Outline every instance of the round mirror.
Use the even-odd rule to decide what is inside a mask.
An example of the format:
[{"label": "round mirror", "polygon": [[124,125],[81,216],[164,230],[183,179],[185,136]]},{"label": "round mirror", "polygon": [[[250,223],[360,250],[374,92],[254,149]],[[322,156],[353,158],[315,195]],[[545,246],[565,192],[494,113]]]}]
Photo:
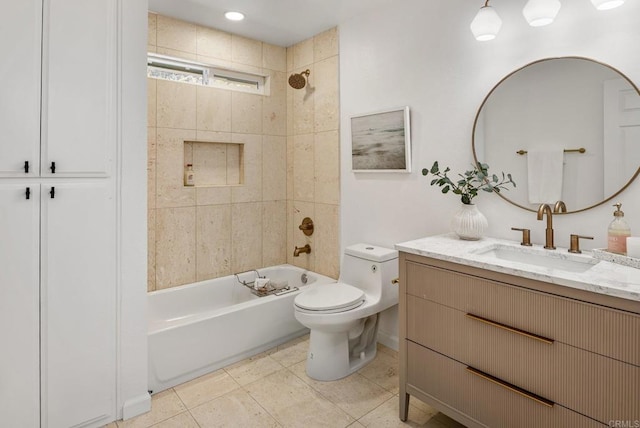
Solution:
[{"label": "round mirror", "polygon": [[540,60],[527,65],[513,72],[500,81],[488,94],[479,109],[474,122],[472,144],[475,161],[489,164],[489,173],[510,172],[518,187],[499,194],[505,201],[534,212],[542,202],[553,205],[557,200],[564,200],[568,213],[586,210],[606,202],[624,190],[640,172],[640,91],[628,78],[612,67],[586,58],[566,57]]}]

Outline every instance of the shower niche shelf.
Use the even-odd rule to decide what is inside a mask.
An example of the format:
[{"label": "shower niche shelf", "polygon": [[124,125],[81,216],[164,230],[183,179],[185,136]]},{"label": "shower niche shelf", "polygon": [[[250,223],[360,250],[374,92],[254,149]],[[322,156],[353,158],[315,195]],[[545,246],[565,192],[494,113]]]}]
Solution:
[{"label": "shower niche shelf", "polygon": [[184,165],[192,164],[194,173],[194,187],[207,187],[236,186],[244,184],[244,144],[197,141],[184,141]]}]

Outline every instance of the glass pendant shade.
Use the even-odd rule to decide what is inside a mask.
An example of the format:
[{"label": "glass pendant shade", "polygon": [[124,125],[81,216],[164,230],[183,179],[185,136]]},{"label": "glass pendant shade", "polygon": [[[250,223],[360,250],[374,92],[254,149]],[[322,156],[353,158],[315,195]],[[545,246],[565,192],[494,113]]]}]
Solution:
[{"label": "glass pendant shade", "polygon": [[547,25],[552,23],[561,8],[561,4],[559,0],[529,0],[524,7],[522,12],[529,25],[534,27]]},{"label": "glass pendant shade", "polygon": [[592,4],[599,10],[606,10],[615,8],[621,6],[624,2],[624,0],[591,0]]},{"label": "glass pendant shade", "polygon": [[486,41],[494,39],[498,33],[502,25],[502,21],[496,11],[491,6],[485,5],[480,9],[471,23],[470,28],[477,41]]}]

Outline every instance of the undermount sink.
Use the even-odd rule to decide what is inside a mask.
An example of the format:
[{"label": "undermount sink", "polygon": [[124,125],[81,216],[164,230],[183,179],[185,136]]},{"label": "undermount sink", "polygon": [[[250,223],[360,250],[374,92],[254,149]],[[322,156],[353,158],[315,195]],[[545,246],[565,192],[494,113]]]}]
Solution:
[{"label": "undermount sink", "polygon": [[570,254],[566,252],[560,252],[557,250],[549,250],[525,247],[520,247],[498,244],[493,244],[477,250],[473,253],[488,261],[497,260],[512,262],[550,269],[560,270],[577,273],[586,272],[600,261],[585,255]]}]

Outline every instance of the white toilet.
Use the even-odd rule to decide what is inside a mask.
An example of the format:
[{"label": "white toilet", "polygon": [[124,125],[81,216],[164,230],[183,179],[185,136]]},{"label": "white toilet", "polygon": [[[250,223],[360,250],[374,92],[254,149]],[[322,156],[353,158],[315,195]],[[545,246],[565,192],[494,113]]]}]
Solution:
[{"label": "white toilet", "polygon": [[306,369],[307,375],[315,380],[328,381],[342,378],[361,368],[376,356],[376,340],[378,325],[378,313],[398,303],[398,286],[391,283],[398,275],[398,251],[366,244],[356,244],[345,248],[340,277],[337,283],[313,286],[313,283],[295,298],[294,304],[296,320],[311,330]]}]

